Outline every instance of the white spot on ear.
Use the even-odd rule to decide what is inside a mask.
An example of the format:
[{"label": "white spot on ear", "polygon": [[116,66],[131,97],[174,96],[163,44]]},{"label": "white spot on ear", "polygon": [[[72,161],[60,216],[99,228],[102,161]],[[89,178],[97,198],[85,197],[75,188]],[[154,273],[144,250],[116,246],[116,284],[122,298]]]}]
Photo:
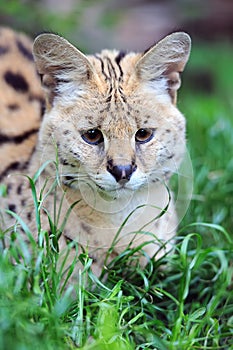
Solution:
[{"label": "white spot on ear", "polygon": [[58,96],[56,96],[56,98],[61,100],[66,104],[71,104],[75,102],[79,98],[83,96],[85,89],[86,88],[81,86],[83,85],[78,85],[78,84],[72,81],[71,82],[67,82],[59,84],[56,88],[57,93],[58,91]]},{"label": "white spot on ear", "polygon": [[144,87],[146,91],[146,92],[153,93],[153,95],[157,97],[158,102],[166,103],[170,103],[171,101],[170,94],[169,96],[168,90],[167,92],[168,86],[167,80],[165,77],[161,77],[156,80],[152,80],[147,82],[144,82]]}]

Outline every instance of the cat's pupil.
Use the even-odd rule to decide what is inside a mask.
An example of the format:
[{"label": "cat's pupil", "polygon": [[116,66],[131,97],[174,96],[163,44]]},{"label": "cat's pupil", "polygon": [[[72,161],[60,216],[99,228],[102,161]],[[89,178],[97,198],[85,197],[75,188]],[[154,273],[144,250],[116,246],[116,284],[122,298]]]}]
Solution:
[{"label": "cat's pupil", "polygon": [[95,129],[93,129],[88,131],[87,130],[87,134],[90,139],[94,139],[98,138],[100,134],[99,130]]}]

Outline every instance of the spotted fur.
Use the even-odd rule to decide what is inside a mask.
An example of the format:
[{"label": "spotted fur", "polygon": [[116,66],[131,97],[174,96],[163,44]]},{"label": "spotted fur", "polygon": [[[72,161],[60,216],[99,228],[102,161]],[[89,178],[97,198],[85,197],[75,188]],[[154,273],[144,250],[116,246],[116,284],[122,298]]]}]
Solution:
[{"label": "spotted fur", "polygon": [[[68,209],[73,207],[61,236],[61,249],[68,242],[75,240],[83,247],[87,247],[98,268],[102,266],[105,251],[110,247],[117,231],[127,217],[130,217],[119,234],[119,240],[115,245],[113,254],[118,254],[134,239],[134,245],[151,240],[151,236],[143,233],[150,232],[160,240],[145,246],[147,253],[152,257],[161,243],[171,238],[175,233],[177,221],[173,200],[166,209],[169,199],[166,185],[172,173],[177,170],[183,156],[185,144],[185,119],[176,106],[176,93],[180,85],[180,75],[188,59],[190,48],[190,37],[184,33],[174,33],[162,40],[144,53],[132,53],[104,50],[98,54],[86,56],[63,38],[53,34],[42,34],[36,38],[33,48],[33,54],[37,70],[41,77],[46,101],[46,110],[41,124],[41,109],[43,98],[38,77],[32,60],[30,40],[23,36],[2,28],[0,35],[0,69],[1,99],[0,140],[1,144],[0,163],[1,181],[6,184],[9,196],[1,200],[2,206],[18,213],[36,234],[34,213],[28,181],[24,176],[15,174],[21,172],[32,176],[42,164],[48,163],[37,182],[38,194],[41,189],[47,190],[58,174],[59,183],[56,189],[56,201],[63,204],[61,209],[54,208],[54,193],[50,191],[43,202],[42,227],[50,231],[46,211],[52,213],[58,209],[60,217],[58,227],[66,216]],[[3,214],[3,229],[14,223],[8,214]],[[156,220],[165,207],[167,212]],[[37,144],[36,142],[38,127],[40,132]]]},{"label": "spotted fur", "polygon": [[35,145],[37,134],[41,121],[43,101],[43,96],[41,88],[40,80],[35,70],[32,53],[32,42],[25,36],[21,34],[17,34],[8,29],[2,28],[0,31],[0,121],[0,144],[1,148],[0,157],[0,179],[16,168],[19,170],[25,168]]}]

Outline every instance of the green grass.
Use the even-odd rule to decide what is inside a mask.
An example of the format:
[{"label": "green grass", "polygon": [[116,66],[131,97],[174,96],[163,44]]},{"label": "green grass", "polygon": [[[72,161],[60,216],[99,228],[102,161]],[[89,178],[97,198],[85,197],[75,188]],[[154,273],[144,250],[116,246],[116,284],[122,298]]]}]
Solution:
[{"label": "green grass", "polygon": [[[128,249],[107,266],[99,280],[91,272],[91,260],[85,252],[75,258],[83,264],[83,271],[79,274],[77,283],[67,284],[65,268],[59,262],[56,240],[57,231],[54,224],[54,236],[52,241],[40,225],[39,215],[41,202],[35,196],[34,181],[30,182],[37,212],[37,222],[39,243],[36,243],[27,227],[23,227],[30,241],[30,249],[20,238],[16,229],[11,238],[11,245],[5,249],[3,234],[0,258],[0,349],[23,350],[50,349],[117,350],[166,349],[170,350],[217,349],[233,349],[233,265],[232,218],[233,184],[232,180],[233,164],[232,148],[233,144],[232,134],[233,130],[231,90],[232,62],[233,52],[223,44],[210,49],[202,48],[194,50],[188,71],[184,77],[184,85],[179,98],[179,105],[187,117],[187,137],[194,170],[194,184],[193,197],[188,211],[181,224],[174,253],[156,261],[150,261],[147,267],[142,269],[138,263],[142,246],[135,251]],[[211,73],[212,85],[203,90],[200,85],[195,85],[194,73],[201,71]],[[72,274],[75,259],[67,274]],[[3,186],[1,195],[5,195]]]},{"label": "green grass", "polygon": [[[232,113],[233,109],[232,96],[232,85],[231,78],[233,74],[233,68],[232,64],[233,52],[226,44],[203,47],[193,51],[187,73],[184,76],[185,91],[182,90],[180,101],[180,107],[187,117],[187,133],[188,145],[192,161],[194,172],[194,199],[191,204],[187,222],[189,223],[194,220],[201,221],[206,221],[222,225],[228,230],[232,232],[233,200],[233,183],[232,179],[233,165],[233,154],[232,156],[233,142],[232,134],[233,128],[233,122]],[[202,89],[200,82],[205,85],[205,77],[206,73],[212,77],[211,89]],[[199,85],[194,82],[194,75],[199,73],[201,70],[203,79],[198,81]]]}]

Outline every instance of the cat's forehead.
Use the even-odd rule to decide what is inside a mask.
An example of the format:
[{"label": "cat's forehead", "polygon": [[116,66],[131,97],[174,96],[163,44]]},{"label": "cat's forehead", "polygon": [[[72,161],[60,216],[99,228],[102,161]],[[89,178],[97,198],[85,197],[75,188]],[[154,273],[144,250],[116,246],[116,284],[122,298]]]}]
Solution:
[{"label": "cat's forehead", "polygon": [[144,110],[145,114],[150,113],[150,110],[156,108],[156,105],[170,104],[171,100],[166,91],[166,80],[161,78],[148,83],[140,79],[137,69],[137,64],[140,60],[143,54],[139,53],[129,52],[114,50],[102,50],[101,52],[94,55],[88,56],[88,58],[94,68],[94,80],[95,84],[90,85],[91,89],[87,92],[91,95],[96,95],[98,102],[101,102],[102,108],[103,111],[116,110],[131,114],[136,115],[136,111],[140,110],[140,114]]},{"label": "cat's forehead", "polygon": [[[74,128],[84,132],[85,130],[98,128],[104,131],[111,136],[130,135],[140,128],[157,128],[161,118],[164,117],[164,113],[163,108],[156,104],[149,106],[150,104],[146,105],[146,101],[138,98],[139,104],[130,101],[126,102],[119,101],[100,103],[96,103],[90,97],[90,100],[87,99],[85,105],[83,104],[82,110],[79,109],[79,105],[75,104],[69,111],[62,110],[63,114],[62,119],[67,121],[69,120],[76,127]],[[67,115],[71,116],[67,119]]]},{"label": "cat's forehead", "polygon": [[[94,68],[95,72],[103,84],[108,90],[120,87],[126,90],[128,86],[128,91],[132,91],[132,86],[131,82],[136,79],[135,72],[135,67],[137,62],[141,56],[141,54],[134,53],[130,53],[125,51],[111,50],[102,50],[101,52],[94,55],[88,56],[88,58]],[[134,81],[135,86],[136,81]]]},{"label": "cat's forehead", "polygon": [[122,50],[109,50],[105,49],[100,52],[93,55],[89,55],[87,56],[98,72],[100,72],[105,75],[106,80],[112,77],[112,73],[115,79],[125,73],[132,72],[137,62],[141,56],[141,54],[133,52],[129,52]]}]

